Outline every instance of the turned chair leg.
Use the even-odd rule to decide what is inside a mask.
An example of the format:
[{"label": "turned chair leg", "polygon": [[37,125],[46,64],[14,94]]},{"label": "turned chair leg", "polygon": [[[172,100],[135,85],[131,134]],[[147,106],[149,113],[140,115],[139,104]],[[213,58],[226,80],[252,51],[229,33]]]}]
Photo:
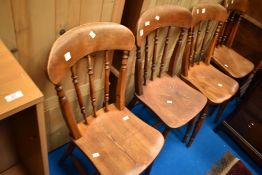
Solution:
[{"label": "turned chair leg", "polygon": [[70,155],[71,155],[71,154],[73,151],[75,147],[76,146],[72,143],[74,142],[69,142],[65,151],[59,161],[59,165],[63,165],[64,162],[66,158]]},{"label": "turned chair leg", "polygon": [[201,115],[198,121],[197,121],[192,134],[188,143],[187,142],[187,147],[190,147],[192,144],[194,140],[202,125],[207,114],[209,106],[209,104],[205,104],[207,105],[205,106]]},{"label": "turned chair leg", "polygon": [[135,95],[127,106],[127,107],[130,111],[138,101],[137,97]]},{"label": "turned chair leg", "polygon": [[70,156],[73,163],[77,170],[80,175],[88,175],[84,167],[77,158],[76,156],[72,155]]},{"label": "turned chair leg", "polygon": [[209,108],[208,113],[209,111],[209,113],[208,117],[212,117],[214,114],[218,106],[218,105],[213,104],[215,105],[213,105],[212,103],[212,108]]},{"label": "turned chair leg", "polygon": [[222,115],[225,108],[226,107],[229,100],[226,101],[221,104],[221,105],[217,115],[215,118],[214,123],[217,123],[220,119]]},{"label": "turned chair leg", "polygon": [[164,133],[162,133],[165,139],[166,139],[167,136],[169,131],[169,127],[167,125],[166,127],[163,132]]},{"label": "turned chair leg", "polygon": [[187,127],[187,129],[182,141],[184,144],[186,142],[193,128],[194,127],[197,120],[197,116],[193,118],[189,123]]}]

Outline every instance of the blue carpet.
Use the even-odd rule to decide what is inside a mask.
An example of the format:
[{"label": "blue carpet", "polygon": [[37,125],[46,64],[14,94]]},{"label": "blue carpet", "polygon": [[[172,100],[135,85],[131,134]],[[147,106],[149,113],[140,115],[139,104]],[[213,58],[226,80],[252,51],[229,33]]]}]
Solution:
[{"label": "blue carpet", "polygon": [[[245,165],[249,168],[254,175],[258,174],[262,174],[262,169],[256,166],[252,160],[226,135],[221,132],[216,133],[212,130],[217,126],[213,122],[214,117],[208,115],[203,125],[191,147],[187,148],[181,141],[186,128],[185,126],[182,127],[175,130],[171,130],[168,135],[164,146],[154,163],[151,172],[152,175],[202,175],[207,173],[215,162],[221,158],[226,152],[230,152],[234,155],[242,160]],[[62,154],[65,148],[65,145],[49,153],[49,157],[50,175],[77,174],[75,168],[74,168],[70,159],[65,160],[65,166],[59,166],[58,161]],[[157,117],[147,108],[138,102],[132,110],[136,115],[146,122],[152,125],[157,121]],[[95,170],[91,163],[82,155],[80,151],[76,149],[73,154],[77,156],[90,174]],[[232,112],[237,102],[233,99],[227,106],[223,114],[222,119],[228,116]],[[218,108],[214,108],[213,116],[218,112]],[[158,129],[162,131],[164,127],[160,125]]]}]

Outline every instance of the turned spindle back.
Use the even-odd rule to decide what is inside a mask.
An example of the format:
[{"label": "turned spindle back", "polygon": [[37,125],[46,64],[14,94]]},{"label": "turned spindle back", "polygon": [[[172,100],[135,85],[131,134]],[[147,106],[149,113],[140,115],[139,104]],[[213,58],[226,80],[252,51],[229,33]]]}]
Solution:
[{"label": "turned spindle back", "polygon": [[[210,64],[211,57],[214,51],[215,45],[217,41],[219,32],[222,25],[226,20],[228,15],[226,9],[222,6],[218,4],[208,3],[201,3],[192,8],[192,14],[193,20],[191,29],[188,34],[192,40],[190,56],[187,59],[191,66],[194,66],[195,64],[199,64],[200,61],[204,61],[206,64]],[[215,30],[214,35],[213,33],[209,34],[210,33],[211,23],[214,22],[218,22],[218,24]],[[182,75],[187,76],[186,72]],[[209,42],[210,38],[211,36],[211,41]]]},{"label": "turned spindle back", "polygon": [[[136,86],[136,93],[141,96],[142,92],[142,85],[146,85],[148,77],[152,81],[154,80],[155,74],[158,71],[155,69],[159,68],[159,71],[158,77],[161,78],[161,76],[165,70],[167,59],[167,49],[169,42],[170,36],[174,34],[171,31],[171,27],[176,27],[180,29],[178,39],[168,66],[168,71],[169,75],[174,76],[175,72],[176,63],[180,52],[181,52],[181,46],[182,40],[186,32],[186,29],[190,28],[192,21],[192,17],[190,11],[187,9],[179,6],[169,5],[163,5],[152,8],[144,12],[140,17],[137,24],[136,42],[137,46],[136,71],[135,70],[136,78],[135,82]],[[159,42],[160,35],[163,35],[164,39],[162,56],[159,58],[160,66],[158,67],[156,64],[157,60],[157,53]],[[149,47],[152,43],[153,47],[152,56],[152,61],[153,62],[149,63]],[[145,47],[144,53],[145,57],[141,59],[141,48],[144,43]],[[150,42],[149,38],[149,34],[153,34],[153,42]],[[166,32],[160,32],[160,29],[162,29],[167,27]],[[148,76],[148,72],[151,72],[150,76]]]},{"label": "turned spindle back", "polygon": [[71,77],[75,89],[78,102],[83,118],[88,125],[87,118],[86,109],[78,81],[79,78],[75,66],[80,59],[85,59],[87,63],[87,68],[86,72],[88,75],[89,82],[88,82],[90,93],[90,97],[93,113],[93,117],[96,117],[96,100],[94,79],[93,75],[94,65],[94,58],[92,58],[92,53],[99,51],[104,51],[104,70],[100,70],[104,73],[104,109],[106,113],[108,111],[109,91],[109,80],[110,68],[109,51],[114,50],[123,50],[122,64],[119,73],[116,96],[116,105],[120,110],[124,108],[125,96],[125,80],[126,76],[127,60],[129,52],[134,47],[134,36],[130,30],[123,26],[115,23],[102,22],[100,23],[90,23],[73,28],[58,38],[53,45],[48,60],[47,71],[50,81],[55,85],[61,109],[66,123],[70,131],[71,136],[75,139],[81,137],[80,132],[79,132],[73,111],[63,89],[62,80],[68,71],[71,71]]},{"label": "turned spindle back", "polygon": [[231,47],[233,43],[235,37],[240,23],[242,19],[242,15],[248,10],[249,1],[247,0],[225,0],[224,3],[224,7],[227,9],[229,17],[227,21],[224,24],[221,30],[218,42],[218,46],[225,45],[228,47]]}]

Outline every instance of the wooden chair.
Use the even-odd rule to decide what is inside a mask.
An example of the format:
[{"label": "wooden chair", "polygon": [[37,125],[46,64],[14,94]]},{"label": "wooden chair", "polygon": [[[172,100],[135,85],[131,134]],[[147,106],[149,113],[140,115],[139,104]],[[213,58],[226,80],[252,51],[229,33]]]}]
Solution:
[{"label": "wooden chair", "polygon": [[[67,32],[55,41],[50,52],[47,68],[48,75],[51,82],[55,85],[62,113],[67,126],[70,132],[71,142],[61,160],[60,164],[71,154],[74,147],[78,147],[82,152],[93,164],[101,174],[115,175],[130,174],[139,174],[151,164],[162,148],[164,141],[162,134],[142,121],[129,111],[125,106],[125,87],[127,63],[129,52],[134,47],[134,37],[131,31],[125,27],[121,25],[113,23],[90,23],[76,27]],[[96,107],[95,86],[93,78],[92,53],[98,51],[104,51],[104,70],[100,70],[104,73],[104,108],[97,110]],[[123,58],[119,60],[122,64],[120,70],[117,86],[116,99],[115,103],[109,105],[109,75],[110,71],[109,54],[109,50],[123,50]],[[93,112],[92,116],[87,116],[86,110],[78,81],[78,75],[74,65],[81,59],[87,59],[90,95]],[[83,117],[83,121],[77,123],[71,106],[67,98],[61,82],[68,71],[71,71],[71,75],[76,94],[81,112]],[[73,162],[77,162],[74,156],[72,157]]]},{"label": "wooden chair", "polygon": [[244,57],[242,56],[231,48],[238,29],[240,22],[242,18],[242,14],[245,13],[248,7],[248,0],[225,0],[225,4],[224,4],[227,9],[230,16],[228,22],[223,25],[214,54],[212,58],[212,61],[221,68],[224,72],[232,77],[237,79],[242,78],[249,74],[254,68],[254,64]]},{"label": "wooden chair", "polygon": [[[214,50],[215,46],[222,23],[227,20],[227,13],[225,8],[218,4],[201,3],[196,6],[192,9],[192,13],[193,21],[191,30],[188,34],[190,40],[192,37],[192,43],[191,50],[189,56],[186,55],[183,59],[183,67],[182,76],[184,80],[196,88],[204,94],[208,99],[210,104],[222,104],[219,112],[216,118],[215,117],[215,122],[218,121],[226,105],[227,100],[234,96],[237,91],[239,86],[237,82],[233,79],[224,74],[215,68],[210,64],[211,57]],[[209,43],[208,38],[210,31],[211,22],[218,22],[217,26],[211,41]],[[205,46],[208,49],[205,52]],[[206,28],[203,30],[201,29]]]},{"label": "wooden chair", "polygon": [[[177,6],[166,5],[160,6],[145,11],[140,17],[137,24],[137,55],[135,75],[135,97],[155,113],[159,117],[161,121],[167,125],[163,133],[165,137],[168,134],[169,128],[177,128],[190,122],[186,133],[183,142],[186,142],[192,128],[196,120],[196,117],[204,107],[207,101],[206,97],[204,96],[196,90],[190,87],[177,76],[175,68],[179,57],[179,53],[182,52],[181,45],[186,30],[191,26],[192,18],[191,14],[187,9]],[[169,64],[167,64],[168,60],[167,55],[168,50],[167,50],[169,39],[172,34],[171,29],[174,25],[179,31],[179,37],[173,52],[172,58],[170,60]],[[164,40],[164,48],[161,58],[157,58],[157,54],[158,40],[161,34],[163,34]],[[200,124],[194,131],[187,145],[187,147],[191,145],[200,127]],[[151,68],[150,69],[149,52],[150,43],[153,45]],[[141,58],[141,48],[144,42],[145,46],[145,57]],[[160,33],[159,30],[167,27],[167,33]],[[149,41],[149,34],[153,34],[154,38],[152,42]],[[159,66],[155,65],[158,60],[161,62]],[[157,76],[156,71],[159,68],[159,72]],[[202,115],[202,116],[206,115],[206,110]],[[188,47],[189,43],[187,43],[185,47]],[[151,71],[150,75],[147,73]]]}]

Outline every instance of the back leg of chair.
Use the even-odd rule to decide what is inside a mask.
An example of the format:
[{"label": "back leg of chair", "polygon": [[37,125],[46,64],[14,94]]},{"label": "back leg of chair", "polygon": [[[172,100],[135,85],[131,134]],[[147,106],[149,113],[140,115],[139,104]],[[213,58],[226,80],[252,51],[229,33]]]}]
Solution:
[{"label": "back leg of chair", "polygon": [[209,105],[209,101],[204,108],[200,117],[195,126],[192,134],[188,143],[187,142],[187,147],[190,147],[194,140],[196,136],[202,125],[202,123],[203,123],[208,111]]},{"label": "back leg of chair", "polygon": [[162,134],[163,134],[164,138],[166,139],[167,136],[170,128],[167,126],[166,126]]},{"label": "back leg of chair", "polygon": [[73,142],[69,142],[67,146],[65,151],[64,152],[64,153],[60,159],[59,161],[59,165],[63,165],[64,162],[67,157],[71,155],[75,147],[74,143]]},{"label": "back leg of chair", "polygon": [[223,113],[223,112],[227,105],[229,100],[228,100],[224,102],[220,105],[220,106],[217,116],[215,118],[214,123],[217,123],[220,119]]}]

